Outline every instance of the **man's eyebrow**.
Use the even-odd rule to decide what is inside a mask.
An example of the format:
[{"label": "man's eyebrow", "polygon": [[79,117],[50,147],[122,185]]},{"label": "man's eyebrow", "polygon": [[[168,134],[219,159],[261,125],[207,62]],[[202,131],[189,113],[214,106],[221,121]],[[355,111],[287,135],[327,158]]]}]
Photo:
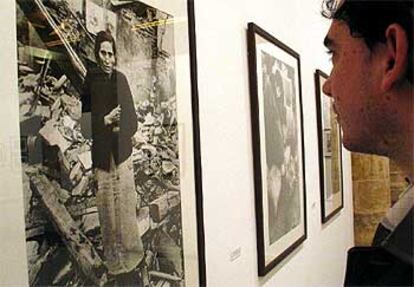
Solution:
[{"label": "man's eyebrow", "polygon": [[330,39],[327,35],[324,39],[323,43],[325,47],[330,48],[332,48],[334,46],[334,42],[331,38]]}]

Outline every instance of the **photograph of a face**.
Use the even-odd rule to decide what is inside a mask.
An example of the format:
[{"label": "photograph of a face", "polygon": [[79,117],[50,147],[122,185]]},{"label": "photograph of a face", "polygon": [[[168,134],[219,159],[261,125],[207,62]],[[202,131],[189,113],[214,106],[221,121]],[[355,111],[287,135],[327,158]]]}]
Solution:
[{"label": "photograph of a face", "polygon": [[329,76],[318,69],[315,73],[316,101],[317,105],[318,126],[319,148],[320,181],[321,187],[321,216],[323,224],[327,222],[343,208],[343,194],[342,171],[342,149],[341,130],[337,120],[333,106],[332,99],[323,93],[322,87]]},{"label": "photograph of a face", "polygon": [[256,213],[258,228],[259,275],[264,275],[296,248],[306,237],[305,206],[305,192],[303,154],[302,114],[300,83],[300,66],[299,55],[269,34],[251,22],[248,29],[249,44],[249,60],[252,114],[252,123],[256,189]]},{"label": "photograph of a face", "polygon": [[204,248],[201,237],[202,220],[197,199],[202,191],[197,188],[199,164],[193,155],[194,136],[192,101],[196,95],[191,91],[190,38],[186,21],[176,22],[176,18],[188,19],[187,0],[174,1],[168,4],[163,1],[34,0],[16,0],[19,104],[28,269],[30,286],[198,286],[203,283],[204,262],[200,259]]}]

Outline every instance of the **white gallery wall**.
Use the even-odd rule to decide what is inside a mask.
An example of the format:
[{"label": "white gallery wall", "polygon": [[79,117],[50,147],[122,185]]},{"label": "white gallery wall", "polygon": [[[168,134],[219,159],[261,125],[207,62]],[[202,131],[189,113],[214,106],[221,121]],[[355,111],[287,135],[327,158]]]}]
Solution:
[{"label": "white gallery wall", "polygon": [[[195,1],[201,133],[201,146],[203,170],[203,185],[208,286],[217,287],[293,286],[298,287],[327,287],[342,286],[346,260],[346,250],[353,245],[353,228],[350,163],[350,154],[344,151],[344,171],[345,207],[339,214],[322,227],[321,220],[314,77],[315,68],[330,73],[330,64],[322,43],[330,22],[320,16],[321,0],[201,0]],[[302,90],[304,118],[305,160],[307,203],[308,238],[295,252],[265,277],[259,279],[257,275],[257,260],[252,149],[246,31],[248,22],[253,22],[261,27],[300,54],[302,79]]]},{"label": "white gallery wall", "polygon": [[[349,153],[344,152],[344,171],[345,207],[338,215],[322,226],[321,219],[314,79],[313,75],[316,68],[329,73],[330,65],[321,43],[330,23],[320,17],[320,0],[195,0],[195,5],[198,61],[201,145],[202,156],[207,278],[208,286],[217,287],[293,286],[320,287],[342,286],[347,248],[353,245],[353,228],[350,159]],[[248,22],[254,22],[300,54],[301,59],[302,91],[304,116],[308,238],[296,251],[265,277],[257,277],[257,260],[252,148],[251,137],[246,32]],[[1,0],[0,5],[0,32],[2,36],[0,43],[1,94],[0,115],[0,267],[0,286],[26,286],[27,282],[22,195],[21,172],[19,164],[19,115],[18,110],[15,31],[15,17],[14,0]]]},{"label": "white gallery wall", "polygon": [[20,147],[18,99],[17,90],[17,59],[15,25],[15,8],[13,0],[9,0],[0,2],[0,32],[2,39],[0,42],[0,68],[1,72],[0,83],[1,102],[0,107],[0,227],[0,286],[26,286],[28,278],[26,266],[26,259],[25,236],[23,205],[22,180],[20,162]]}]

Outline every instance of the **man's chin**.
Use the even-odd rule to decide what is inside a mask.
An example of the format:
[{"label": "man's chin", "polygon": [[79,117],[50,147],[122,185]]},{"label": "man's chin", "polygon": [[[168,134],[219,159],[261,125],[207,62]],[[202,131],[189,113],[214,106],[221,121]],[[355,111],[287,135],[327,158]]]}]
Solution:
[{"label": "man's chin", "polygon": [[344,135],[343,138],[343,145],[348,151],[352,152],[382,156],[387,156],[387,154],[384,150],[380,148],[376,145],[366,141],[354,139],[349,138]]},{"label": "man's chin", "polygon": [[363,153],[367,153],[366,148],[362,142],[362,141],[359,140],[353,137],[350,137],[348,133],[345,131],[343,131],[342,142],[344,148],[351,152]]}]

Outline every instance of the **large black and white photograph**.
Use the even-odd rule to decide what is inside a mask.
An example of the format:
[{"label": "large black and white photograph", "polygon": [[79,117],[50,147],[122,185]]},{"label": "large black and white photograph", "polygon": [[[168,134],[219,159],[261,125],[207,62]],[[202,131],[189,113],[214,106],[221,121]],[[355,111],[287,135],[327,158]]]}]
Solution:
[{"label": "large black and white photograph", "polygon": [[169,286],[173,287],[196,286],[204,284],[204,273],[200,173],[198,134],[198,116],[193,102],[196,96],[192,62],[196,57],[189,48],[194,46],[187,0],[177,0],[167,4],[163,1],[111,0],[16,0],[16,10],[21,159],[23,174],[24,208],[29,286]]},{"label": "large black and white photograph", "polygon": [[299,55],[254,24],[250,23],[248,32],[249,40],[249,60],[252,114],[253,147],[256,190],[256,213],[258,228],[259,274],[264,275],[283,259],[306,238],[304,165],[303,160],[303,143],[300,80],[300,66]]},{"label": "large black and white photograph", "polygon": [[343,194],[342,171],[342,149],[341,130],[334,110],[332,98],[323,93],[322,87],[328,77],[324,72],[316,69],[315,76],[315,82],[318,123],[319,153],[320,179],[321,193],[321,218],[323,223],[327,222],[339,212],[343,207]]}]

